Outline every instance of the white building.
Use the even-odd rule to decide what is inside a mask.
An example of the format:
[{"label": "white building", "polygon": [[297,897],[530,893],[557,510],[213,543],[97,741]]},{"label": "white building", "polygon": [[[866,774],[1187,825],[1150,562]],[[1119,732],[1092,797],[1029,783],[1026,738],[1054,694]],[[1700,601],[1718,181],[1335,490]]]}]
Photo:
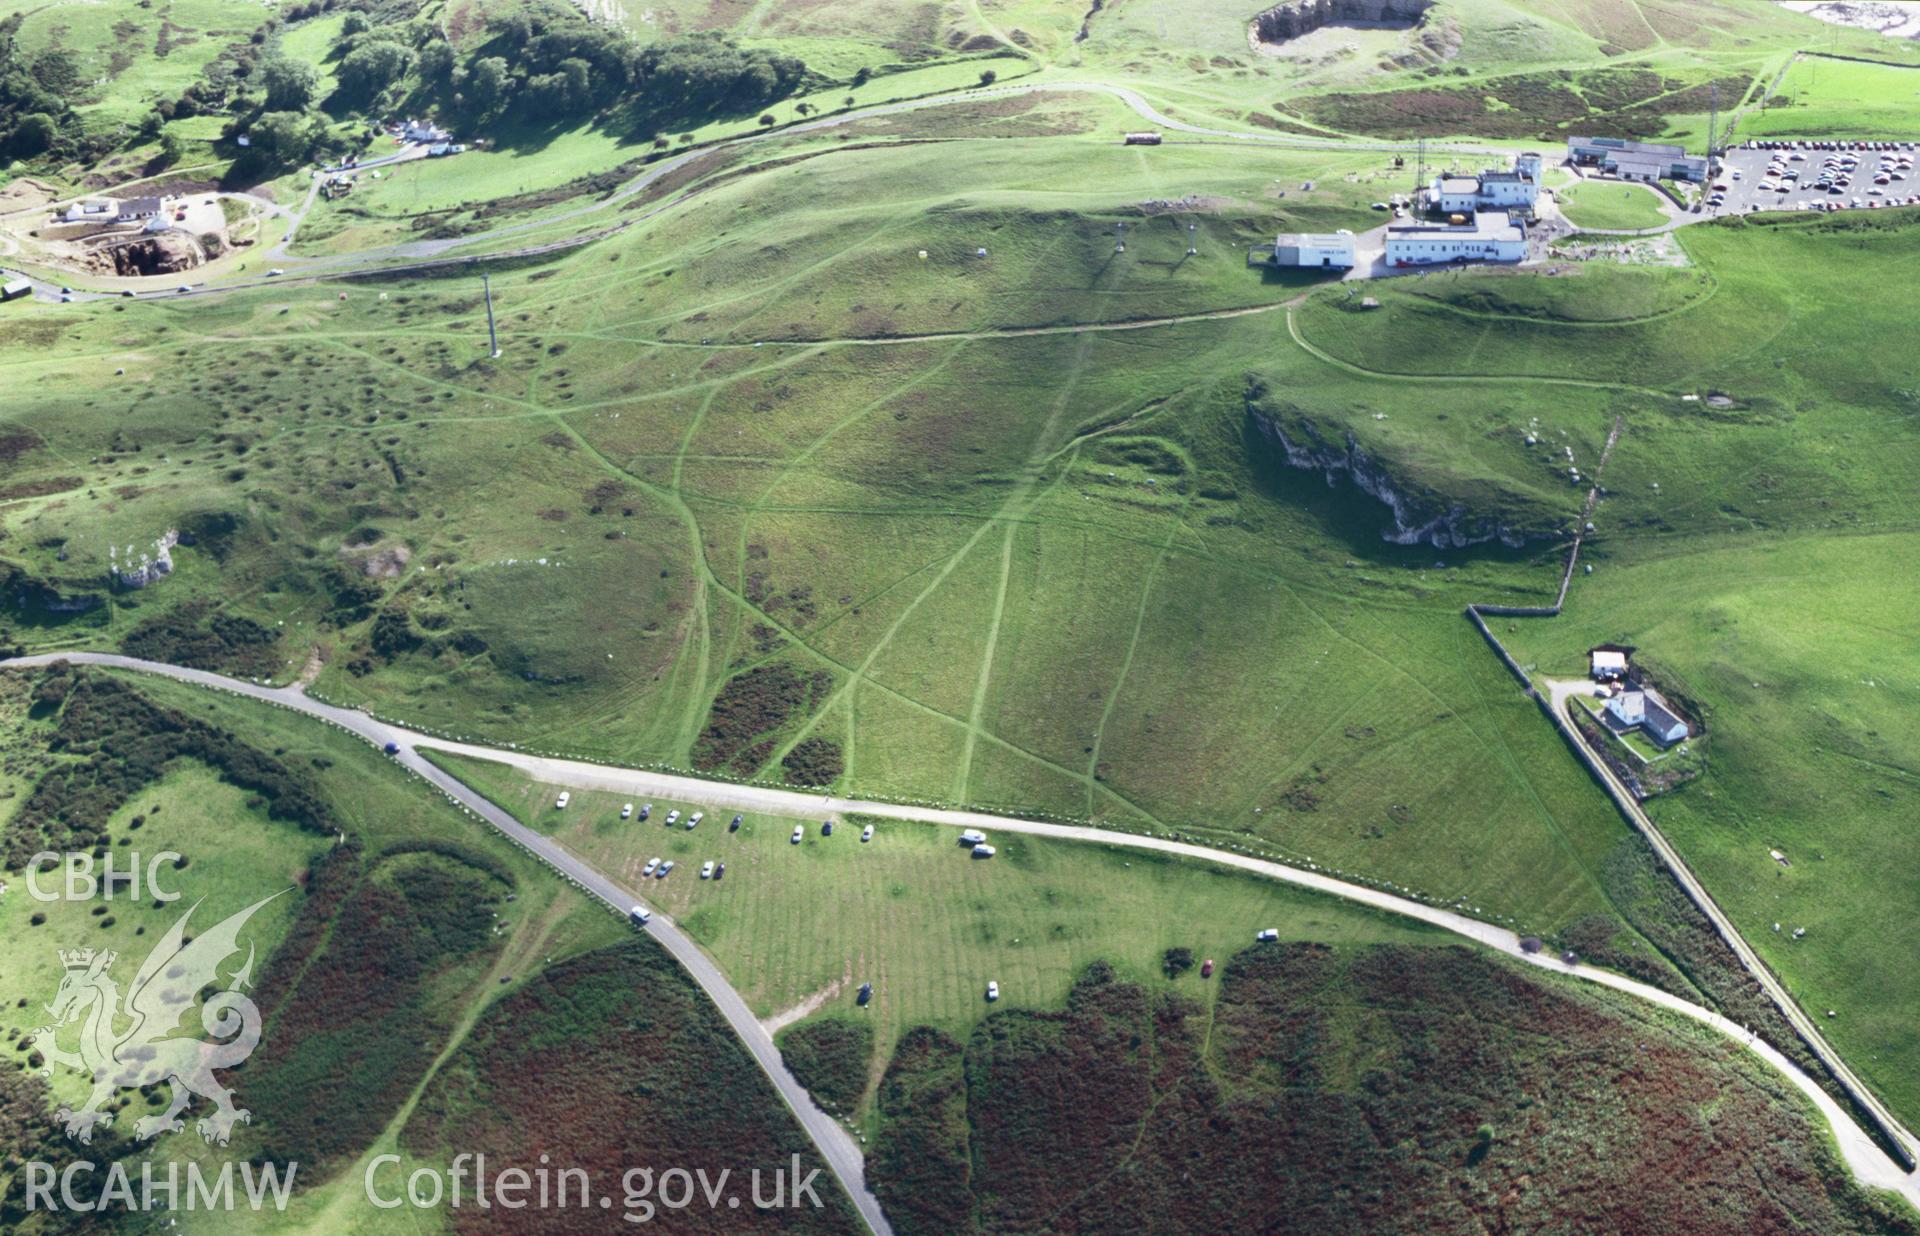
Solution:
[{"label": "white building", "polygon": [[116,222],[123,223],[142,221],[160,216],[164,210],[164,200],[157,196],[129,198],[119,203]]},{"label": "white building", "polygon": [[1653,691],[1627,690],[1609,700],[1606,708],[1614,722],[1622,729],[1639,728],[1663,748],[1684,740],[1690,734],[1688,725],[1667,708],[1664,702]]},{"label": "white building", "polygon": [[1464,222],[1411,218],[1387,224],[1385,258],[1389,266],[1411,266],[1466,261],[1521,262],[1527,255],[1525,227],[1516,217],[1505,213],[1476,212],[1464,215]]},{"label": "white building", "polygon": [[119,214],[119,204],[111,199],[87,199],[70,205],[60,217],[62,222],[70,223],[83,222],[111,223],[117,219]]},{"label": "white building", "polygon": [[1601,645],[1590,650],[1590,673],[1595,680],[1603,682],[1625,678],[1628,668],[1628,649],[1615,645]]},{"label": "white building", "polygon": [[1541,178],[1541,155],[1529,152],[1516,157],[1513,168],[1507,170],[1487,169],[1475,175],[1443,174],[1435,177],[1428,186],[1427,201],[1429,208],[1449,213],[1465,213],[1477,211],[1521,209],[1531,211],[1537,202]]},{"label": "white building", "polygon": [[1276,240],[1273,251],[1273,263],[1278,266],[1349,269],[1357,263],[1355,235],[1349,230],[1326,234],[1281,234]]}]

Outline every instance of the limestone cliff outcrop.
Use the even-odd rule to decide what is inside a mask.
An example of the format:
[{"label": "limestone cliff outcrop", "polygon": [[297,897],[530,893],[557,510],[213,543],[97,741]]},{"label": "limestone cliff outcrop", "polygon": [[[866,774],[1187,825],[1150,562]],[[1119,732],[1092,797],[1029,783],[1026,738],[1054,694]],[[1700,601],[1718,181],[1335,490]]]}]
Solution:
[{"label": "limestone cliff outcrop", "polygon": [[1435,0],[1284,0],[1254,17],[1255,33],[1261,42],[1275,43],[1300,37],[1329,24],[1417,25],[1425,16]]},{"label": "limestone cliff outcrop", "polygon": [[110,548],[109,553],[110,563],[109,570],[110,582],[115,586],[126,589],[142,589],[169,575],[173,568],[171,549],[180,542],[178,531],[170,530],[155,542],[153,554],[140,554],[136,565],[132,547],[128,547],[125,562],[119,560],[117,552]]},{"label": "limestone cliff outcrop", "polygon": [[1360,490],[1388,507],[1393,524],[1382,532],[1382,539],[1400,545],[1428,544],[1438,548],[1458,548],[1495,541],[1513,547],[1558,534],[1553,519],[1528,513],[1517,503],[1514,509],[1474,510],[1464,502],[1394,475],[1382,462],[1365,450],[1349,430],[1332,442],[1316,427],[1298,427],[1290,433],[1281,416],[1257,397],[1265,392],[1256,387],[1249,395],[1246,411],[1259,434],[1280,448],[1290,467],[1321,472],[1331,487],[1344,475]]}]

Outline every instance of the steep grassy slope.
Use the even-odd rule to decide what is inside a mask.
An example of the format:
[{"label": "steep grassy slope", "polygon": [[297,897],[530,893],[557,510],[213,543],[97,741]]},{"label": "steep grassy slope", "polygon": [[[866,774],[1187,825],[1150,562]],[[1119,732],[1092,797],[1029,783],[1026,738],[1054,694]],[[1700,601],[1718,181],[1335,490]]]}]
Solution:
[{"label": "steep grassy slope", "polygon": [[[282,712],[181,686],[84,670],[73,675],[0,673],[0,823],[9,844],[25,833],[115,860],[175,851],[183,857],[157,864],[170,903],[117,886],[112,900],[36,902],[17,868],[7,869],[6,929],[16,944],[0,972],[7,1037],[20,1053],[0,1088],[9,1158],[105,1163],[151,1152],[158,1164],[194,1162],[211,1174],[235,1157],[298,1165],[286,1210],[213,1215],[207,1230],[377,1231],[392,1215],[369,1206],[358,1163],[377,1148],[390,1147],[443,1053],[498,1010],[568,985],[593,958],[613,956],[694,999],[682,1018],[694,1055],[663,1057],[652,1071],[661,1096],[694,1091],[718,1068],[731,1070],[735,1111],[758,1113],[737,1123],[706,1113],[681,1127],[758,1154],[768,1168],[805,1142],[766,1082],[669,960],[602,909],[588,905],[543,868],[464,818],[358,740]],[[52,1107],[84,1099],[86,1082],[62,1067],[43,1083],[32,1032],[42,1025],[63,971],[54,951],[86,945],[119,953],[113,973],[123,982],[191,905],[189,935],[274,892],[281,893],[250,921],[238,955],[220,960],[222,981],[242,973],[263,1016],[262,1040],[243,1068],[223,1075],[253,1119],[234,1128],[231,1147],[208,1145],[191,1128],[143,1148],[133,1141],[134,1118],[159,1112],[167,1090],[111,1095],[116,1122],[82,1147],[51,1126]],[[25,1214],[16,1175],[9,1180],[4,1211],[10,1231],[64,1230],[65,1215]],[[847,1231],[846,1202],[822,1179],[820,1224]],[[537,1137],[559,1136],[571,1119],[519,1111],[518,1127]],[[671,1101],[651,1097],[629,1109],[643,1124],[667,1120]],[[134,1230],[145,1222],[138,1214],[101,1216],[97,1230]],[[430,1144],[411,1155],[410,1166],[444,1161]],[[50,836],[65,821],[79,822],[86,836]],[[207,1116],[212,1106],[199,1099],[186,1120]],[[68,1027],[57,1041],[70,1052],[77,1030]]]},{"label": "steep grassy slope", "polygon": [[1454,950],[1260,945],[1233,957],[1214,979],[1154,993],[1090,966],[1059,1010],[998,1012],[961,1042],[929,1028],[911,1035],[880,1085],[884,1122],[870,1172],[898,1230],[907,1233],[1074,1227],[1173,1232],[1246,1225],[1278,1230],[1472,1231],[1504,1226],[1733,1233],[1761,1230],[1913,1231],[1913,1216],[1835,1184],[1828,1146],[1784,1085],[1686,1025],[1654,1020],[1605,998]]}]

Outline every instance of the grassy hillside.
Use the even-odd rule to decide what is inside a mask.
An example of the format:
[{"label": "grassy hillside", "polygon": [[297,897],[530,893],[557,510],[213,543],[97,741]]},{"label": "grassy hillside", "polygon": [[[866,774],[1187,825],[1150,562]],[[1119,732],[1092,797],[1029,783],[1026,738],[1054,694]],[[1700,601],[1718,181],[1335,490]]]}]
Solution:
[{"label": "grassy hillside", "polygon": [[[972,861],[954,829],[876,819],[874,840],[861,843],[862,817],[843,817],[831,836],[821,835],[820,822],[747,813],[738,832],[729,829],[732,812],[715,809],[693,831],[664,823],[668,810],[701,811],[703,804],[655,800],[650,821],[619,820],[622,797],[577,791],[564,811],[553,810],[557,790],[480,761],[436,754],[433,758],[504,807],[635,889],[713,953],[759,1016],[851,1016],[871,1027],[874,1077],[905,1029],[925,1024],[964,1038],[988,1011],[984,986],[997,980],[1006,1006],[1050,1008],[1064,997],[1075,973],[1102,958],[1130,979],[1160,990],[1166,950],[1185,947],[1196,959],[1224,958],[1269,926],[1288,939],[1419,944],[1441,938],[1422,926],[1207,865],[1010,834],[993,838],[999,853],[990,861]],[[651,858],[671,858],[677,869],[664,879],[646,879],[640,869]],[[727,865],[721,881],[700,880],[699,867],[709,859]],[[865,981],[875,985],[872,1004],[858,1008],[854,996]],[[789,842],[795,824],[806,829],[802,845]],[[868,1078],[863,1066],[854,1098],[864,1094]]]},{"label": "grassy hillside", "polygon": [[[898,1230],[907,1233],[1127,1224],[1144,1231],[1175,1232],[1241,1224],[1347,1230],[1391,1228],[1415,1213],[1423,1230],[1466,1231],[1490,1225],[1643,1228],[1684,1206],[1686,1231],[1735,1232],[1806,1224],[1824,1231],[1912,1231],[1913,1216],[1831,1183],[1836,1173],[1827,1144],[1782,1082],[1713,1043],[1695,1026],[1651,1019],[1607,999],[1458,950],[1262,944],[1232,957],[1205,992],[1191,977],[1171,991],[1144,990],[1097,964],[1082,974],[1061,1009],[1000,1011],[961,1041],[930,1029],[914,1032],[884,1078],[871,1177]],[[1689,1118],[1706,1104],[1715,1118]]]},{"label": "grassy hillside", "polygon": [[[1912,995],[1891,960],[1920,909],[1905,871],[1903,836],[1889,823],[1902,817],[1914,792],[1911,688],[1902,668],[1915,652],[1896,616],[1912,602],[1898,566],[1913,549],[1911,529],[1868,534],[1758,535],[1690,545],[1609,537],[1594,578],[1581,582],[1563,622],[1522,628],[1522,646],[1549,672],[1569,672],[1590,642],[1623,638],[1707,716],[1712,748],[1705,777],[1650,809],[1749,939],[1809,1009],[1837,1014],[1822,1026],[1865,1076],[1899,1106],[1920,1101],[1913,1069]],[[1775,848],[1788,855],[1788,867],[1769,857]]]},{"label": "grassy hillside", "polygon": [[[121,1117],[83,1150],[49,1125],[52,1108],[85,1098],[85,1082],[62,1067],[42,1083],[30,1041],[61,974],[55,946],[115,949],[123,981],[190,905],[192,933],[267,895],[281,893],[250,921],[241,954],[222,963],[222,976],[238,971],[251,944],[253,993],[265,1020],[259,1049],[229,1080],[253,1120],[235,1128],[232,1147],[209,1146],[193,1133],[163,1137],[152,1153],[217,1171],[229,1155],[300,1164],[291,1205],[263,1221],[287,1230],[377,1231],[391,1216],[366,1205],[358,1163],[393,1142],[451,1051],[507,1002],[527,1000],[630,937],[629,930],[510,846],[495,840],[356,739],[283,712],[155,680],[81,672],[71,677],[0,673],[0,830],[10,845],[60,805],[76,820],[100,821],[92,843],[123,867],[130,855],[177,851],[182,859],[160,864],[162,888],[182,898],[165,904],[121,887],[113,900],[39,902],[29,898],[17,866],[6,874],[16,893],[0,909],[17,947],[0,971],[7,1035],[22,1054],[4,1079],[8,1155],[63,1163],[81,1154],[102,1163],[134,1154],[133,1119],[160,1110],[167,1091],[116,1093],[112,1107]],[[738,1110],[759,1112],[752,1122],[703,1121],[705,1132],[773,1162],[803,1140],[763,1079],[702,1003],[681,1019],[691,1026],[706,1017],[697,1056],[664,1058],[653,1073],[666,1094],[693,1089],[722,1067],[734,1070]],[[203,728],[218,738],[215,759],[153,757]],[[623,965],[666,970],[668,981],[692,988],[655,949],[634,942]],[[7,1220],[12,1230],[50,1230],[46,1213],[27,1219],[9,1187]],[[844,1202],[823,1180],[824,1222],[845,1230]],[[544,1138],[561,1126],[521,1111],[518,1127]],[[668,1120],[668,1107],[649,1100],[631,1109],[642,1123]],[[262,1217],[244,1209],[214,1224],[259,1230]],[[409,1147],[410,1165],[437,1161],[432,1146]],[[76,843],[40,832],[58,847]],[[203,1100],[186,1117],[208,1114]]]}]

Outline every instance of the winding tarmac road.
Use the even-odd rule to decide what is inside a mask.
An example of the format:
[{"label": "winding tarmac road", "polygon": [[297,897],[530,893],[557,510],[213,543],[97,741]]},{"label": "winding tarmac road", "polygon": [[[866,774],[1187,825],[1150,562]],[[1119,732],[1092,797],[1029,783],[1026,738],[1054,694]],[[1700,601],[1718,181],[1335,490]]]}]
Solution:
[{"label": "winding tarmac road", "polygon": [[[856,109],[768,130],[747,133],[662,159],[603,197],[550,216],[459,237],[411,241],[329,257],[296,257],[286,252],[317,195],[323,172],[315,172],[307,195],[281,240],[266,249],[264,257],[289,263],[283,277],[242,279],[192,286],[183,294],[176,285],[133,293],[138,301],[214,295],[275,284],[425,270],[466,262],[497,261],[543,254],[592,242],[632,226],[680,203],[682,194],[602,230],[563,239],[482,252],[471,250],[613,209],[679,169],[718,152],[795,135],[826,130],[864,120],[933,108],[1043,92],[1094,93],[1114,97],[1148,122],[1169,130],[1209,140],[1285,149],[1398,153],[1414,148],[1408,143],[1226,130],[1196,125],[1165,115],[1133,89],[1104,82],[1067,80],[1014,83],[941,94]],[[41,300],[84,302],[119,297],[121,293],[76,289],[64,299],[58,283],[28,274]],[[1502,148],[1458,143],[1429,143],[1431,153],[1502,155]],[[362,170],[417,157],[403,152],[360,163]]]},{"label": "winding tarmac road", "polygon": [[[976,828],[1163,853],[1225,866],[1426,923],[1528,964],[1606,987],[1701,1023],[1755,1054],[1797,1088],[1826,1119],[1847,1169],[1865,1186],[1895,1192],[1920,1209],[1920,1178],[1903,1170],[1815,1080],[1757,1035],[1717,1013],[1623,975],[1525,950],[1512,930],[1310,870],[1182,841],[968,811],[918,807],[724,782],[540,756],[426,735],[311,698],[298,686],[268,687],[202,671],[113,654],[77,653],[36,654],[0,663],[0,668],[31,668],[61,660],[141,672],[246,696],[308,714],[382,747],[395,743],[399,762],[620,914],[640,899],[552,840],[534,832],[425,758],[422,750],[440,750],[504,763],[542,781],[584,789],[697,800],[719,809],[753,810],[802,817],[848,812],[962,828]],[[655,913],[647,928],[693,975],[770,1078],[875,1233],[892,1231],[865,1183],[861,1152],[846,1130],[818,1107],[786,1068],[766,1030],[710,958],[663,914]]]},{"label": "winding tarmac road", "polygon": [[[202,671],[110,654],[69,653],[29,657],[0,662],[0,668],[40,666],[59,660],[152,673],[190,684],[225,691],[302,712],[347,731],[382,749],[391,742],[399,747],[394,761],[423,779],[624,918],[642,900],[547,837],[532,830],[423,757],[418,748],[432,744],[423,736],[380,722],[362,712],[335,707],[313,699],[297,686],[272,688]],[[891,1236],[891,1226],[865,1183],[863,1153],[847,1129],[821,1109],[786,1067],[770,1035],[710,957],[663,915],[655,913],[645,929],[684,967],[711,1000],[774,1085],[868,1226],[879,1236]]]}]

